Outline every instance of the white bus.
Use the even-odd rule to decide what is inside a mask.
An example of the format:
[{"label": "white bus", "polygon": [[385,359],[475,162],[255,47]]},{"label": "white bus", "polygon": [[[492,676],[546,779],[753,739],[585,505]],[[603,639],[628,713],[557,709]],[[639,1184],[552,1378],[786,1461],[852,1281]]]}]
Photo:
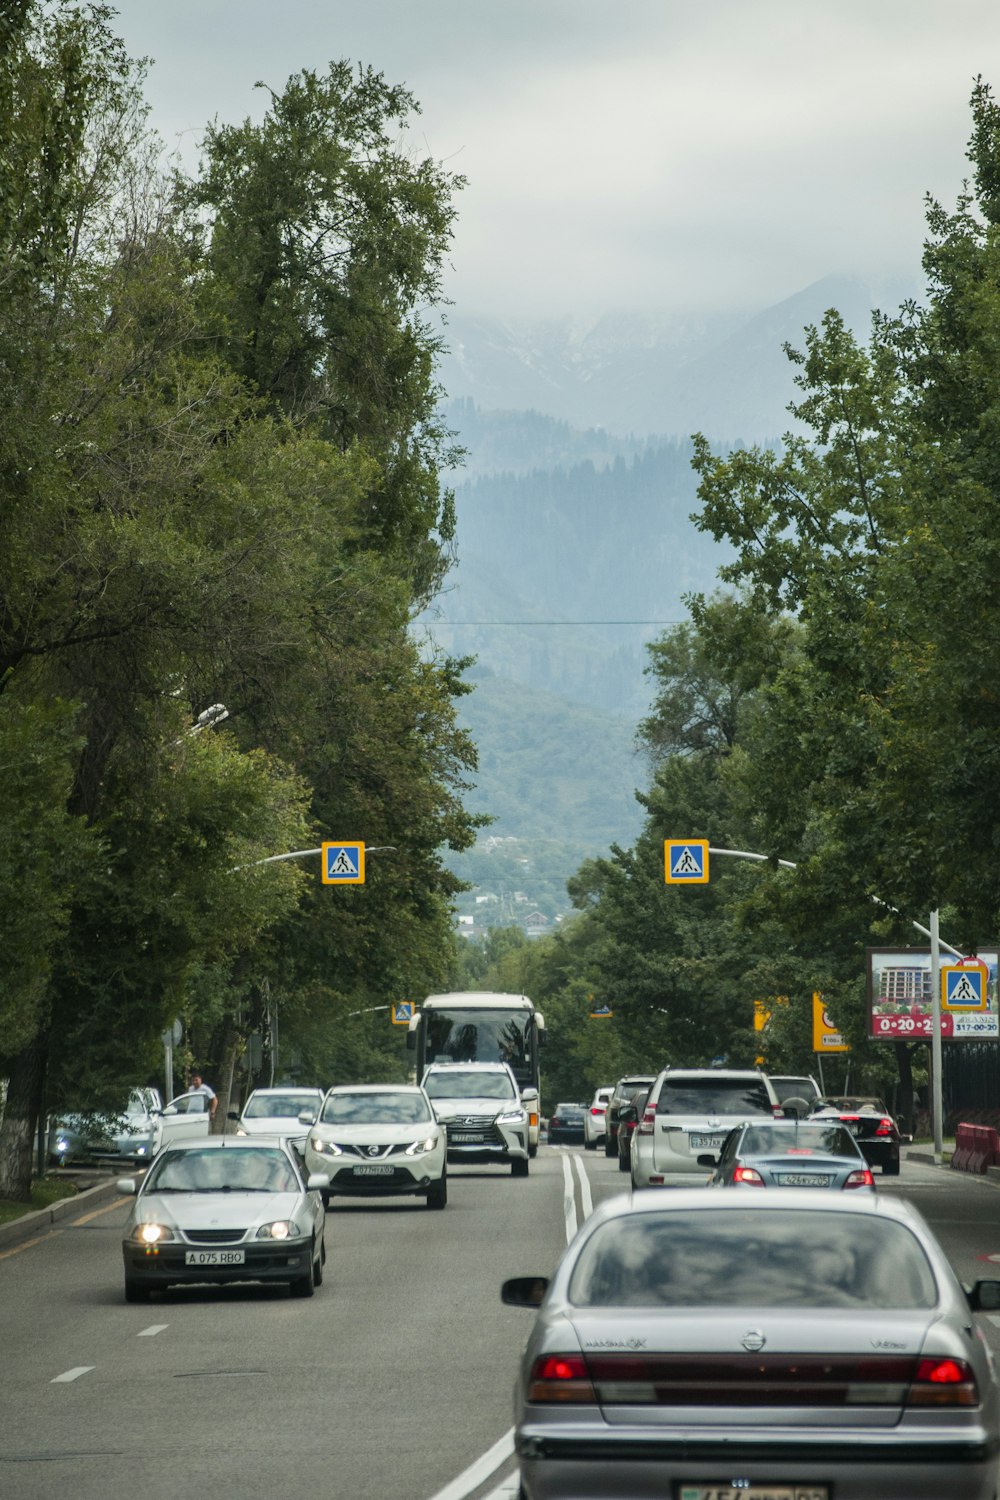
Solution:
[{"label": "white bus", "polygon": [[491,992],[458,992],[428,996],[410,1021],[406,1044],[417,1052],[416,1075],[419,1082],[428,1063],[505,1062],[511,1066],[529,1116],[529,1156],[536,1156],[539,1130],[539,1052],[545,1036],[544,1019],[526,995]]}]

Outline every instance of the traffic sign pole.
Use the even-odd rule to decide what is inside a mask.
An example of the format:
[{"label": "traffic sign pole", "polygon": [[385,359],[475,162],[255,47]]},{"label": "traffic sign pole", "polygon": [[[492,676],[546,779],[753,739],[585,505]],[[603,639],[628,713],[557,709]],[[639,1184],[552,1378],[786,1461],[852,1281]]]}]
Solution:
[{"label": "traffic sign pole", "polygon": [[939,920],[939,912],[937,908],[930,913],[931,1003],[932,1024],[931,1047],[932,1101],[933,1156],[936,1163],[941,1164],[943,1150],[943,1130],[942,1126],[943,1098],[941,1023],[941,998]]}]

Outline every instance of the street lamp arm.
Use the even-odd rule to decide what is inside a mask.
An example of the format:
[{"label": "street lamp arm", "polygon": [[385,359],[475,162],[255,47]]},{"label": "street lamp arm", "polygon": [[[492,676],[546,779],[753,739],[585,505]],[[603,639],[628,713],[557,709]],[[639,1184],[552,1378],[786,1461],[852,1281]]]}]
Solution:
[{"label": "street lamp arm", "polygon": [[[247,864],[232,868],[228,873],[233,873],[271,863],[280,862],[323,854],[322,846],[316,848],[290,852],[271,856],[250,862]],[[368,846],[365,851],[366,855],[377,852],[396,852],[396,846]]]}]

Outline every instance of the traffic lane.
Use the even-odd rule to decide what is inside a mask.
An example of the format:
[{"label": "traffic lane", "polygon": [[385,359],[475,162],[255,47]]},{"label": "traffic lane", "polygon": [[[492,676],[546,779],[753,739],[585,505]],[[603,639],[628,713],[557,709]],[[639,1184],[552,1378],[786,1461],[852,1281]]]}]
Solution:
[{"label": "traffic lane", "polygon": [[[275,1288],[186,1289],[135,1308],[123,1303],[120,1243],[127,1203],[88,1229],[71,1229],[0,1265],[5,1357],[2,1370],[5,1437],[0,1438],[0,1494],[48,1498],[69,1481],[80,1500],[133,1495],[137,1486],[156,1496],[187,1495],[213,1475],[237,1474],[243,1494],[270,1497],[291,1487],[390,1500],[434,1495],[510,1429],[512,1379],[528,1322],[499,1302],[499,1282],[529,1265],[547,1274],[563,1249],[562,1164],[554,1154],[539,1153],[526,1180],[493,1169],[455,1168],[446,1211],[429,1212],[421,1200],[336,1201],[328,1216],[326,1281],[312,1300],[300,1301]],[[87,1372],[57,1386],[51,1380],[76,1368]]]},{"label": "traffic lane", "polygon": [[[940,1166],[905,1160],[899,1178],[877,1177],[878,1190],[889,1195],[906,1197],[917,1207],[942,1245],[959,1279],[968,1284],[984,1278],[1000,1278],[1000,1186],[986,1178]],[[997,1330],[994,1324],[991,1346],[1000,1350],[1000,1341],[993,1343]]]}]

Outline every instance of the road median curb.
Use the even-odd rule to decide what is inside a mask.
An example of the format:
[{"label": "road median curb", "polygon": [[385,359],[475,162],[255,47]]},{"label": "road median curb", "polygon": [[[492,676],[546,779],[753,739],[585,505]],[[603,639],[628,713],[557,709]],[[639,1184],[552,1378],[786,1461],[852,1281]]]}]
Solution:
[{"label": "road median curb", "polygon": [[96,1204],[106,1197],[111,1197],[117,1193],[117,1178],[114,1177],[69,1197],[60,1200],[42,1209],[29,1212],[16,1219],[0,1225],[0,1246],[15,1243],[21,1239],[30,1238],[33,1233],[45,1233],[53,1224],[86,1212],[88,1207]]}]

